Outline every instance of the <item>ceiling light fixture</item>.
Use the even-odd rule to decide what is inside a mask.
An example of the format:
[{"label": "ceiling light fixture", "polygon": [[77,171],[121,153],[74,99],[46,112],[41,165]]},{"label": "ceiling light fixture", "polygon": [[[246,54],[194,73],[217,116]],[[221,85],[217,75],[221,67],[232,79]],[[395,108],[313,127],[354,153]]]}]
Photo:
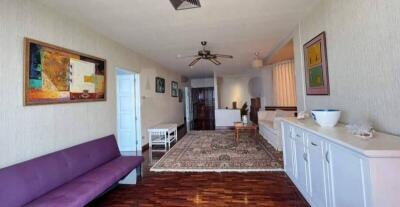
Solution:
[{"label": "ceiling light fixture", "polygon": [[199,0],[170,0],[171,3],[175,9],[176,10],[183,10],[187,9],[200,8],[201,6]]},{"label": "ceiling light fixture", "polygon": [[255,58],[252,63],[252,67],[257,69],[261,69],[264,65],[263,66],[263,61],[259,56],[259,52],[256,52],[255,54]]}]

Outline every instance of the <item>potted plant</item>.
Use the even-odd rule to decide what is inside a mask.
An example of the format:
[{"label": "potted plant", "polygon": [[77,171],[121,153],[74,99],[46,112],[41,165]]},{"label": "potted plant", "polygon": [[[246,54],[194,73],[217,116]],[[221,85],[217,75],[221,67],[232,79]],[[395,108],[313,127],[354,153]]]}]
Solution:
[{"label": "potted plant", "polygon": [[242,106],[240,110],[241,116],[242,118],[242,122],[245,124],[249,123],[248,122],[247,113],[248,115],[248,106],[246,101]]}]

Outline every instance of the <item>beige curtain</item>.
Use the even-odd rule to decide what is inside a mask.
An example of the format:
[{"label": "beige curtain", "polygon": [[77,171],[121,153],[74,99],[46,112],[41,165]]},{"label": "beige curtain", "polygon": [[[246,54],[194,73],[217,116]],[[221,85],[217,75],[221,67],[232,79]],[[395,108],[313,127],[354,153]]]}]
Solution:
[{"label": "beige curtain", "polygon": [[273,65],[273,93],[274,91],[273,101],[275,106],[297,106],[296,99],[296,86],[295,81],[294,60],[289,60],[291,61],[286,61],[278,63]]}]

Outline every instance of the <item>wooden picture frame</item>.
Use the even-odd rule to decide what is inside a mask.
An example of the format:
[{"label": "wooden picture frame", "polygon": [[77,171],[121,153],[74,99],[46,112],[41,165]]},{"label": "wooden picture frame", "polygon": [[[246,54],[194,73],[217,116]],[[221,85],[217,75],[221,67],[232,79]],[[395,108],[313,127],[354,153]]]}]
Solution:
[{"label": "wooden picture frame", "polygon": [[304,51],[304,56],[306,88],[306,95],[329,95],[330,93],[329,77],[328,70],[327,50],[326,41],[326,36],[325,32],[322,32],[304,45],[303,49]]},{"label": "wooden picture frame", "polygon": [[155,80],[155,84],[156,84],[155,88],[155,92],[158,93],[165,93],[165,80],[164,78],[156,77]]},{"label": "wooden picture frame", "polygon": [[171,96],[174,97],[178,97],[178,83],[179,82],[173,81],[171,83]]},{"label": "wooden picture frame", "polygon": [[87,102],[106,101],[107,77],[106,60],[89,55],[64,48],[29,38],[24,38],[24,106],[51,104],[76,103]]}]

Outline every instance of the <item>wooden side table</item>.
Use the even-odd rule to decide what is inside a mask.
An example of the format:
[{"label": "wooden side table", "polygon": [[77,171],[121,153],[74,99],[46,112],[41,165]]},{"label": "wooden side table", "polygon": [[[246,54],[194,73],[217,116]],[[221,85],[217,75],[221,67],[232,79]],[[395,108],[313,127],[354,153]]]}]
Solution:
[{"label": "wooden side table", "polygon": [[236,142],[239,143],[240,132],[247,131],[251,131],[253,132],[253,136],[256,136],[258,126],[252,122],[246,123],[248,124],[244,124],[241,122],[235,122],[234,125],[235,130]]}]

